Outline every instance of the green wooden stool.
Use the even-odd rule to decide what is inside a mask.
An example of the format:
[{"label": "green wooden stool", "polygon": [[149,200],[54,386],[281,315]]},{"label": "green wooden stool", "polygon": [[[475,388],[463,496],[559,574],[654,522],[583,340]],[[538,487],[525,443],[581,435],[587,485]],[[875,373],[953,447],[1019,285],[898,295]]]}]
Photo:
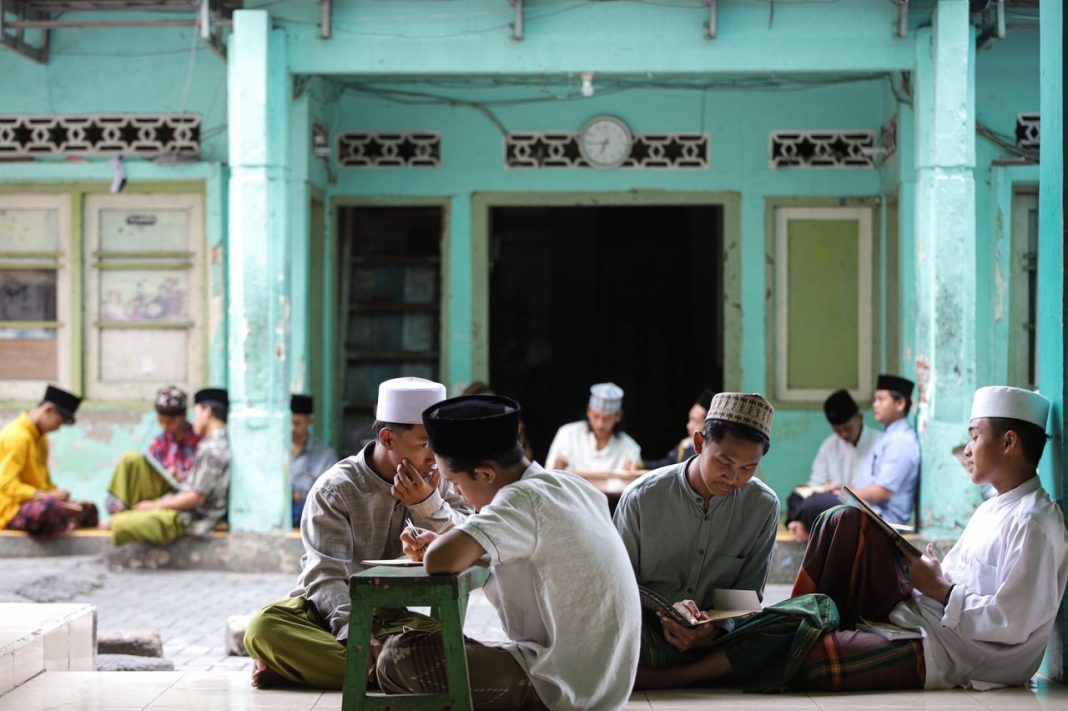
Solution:
[{"label": "green wooden stool", "polygon": [[[489,569],[482,567],[472,567],[457,575],[430,575],[421,567],[377,566],[350,577],[351,609],[342,705],[343,711],[356,711],[364,709],[450,709],[454,711],[470,711],[472,704],[463,636],[463,621],[470,591],[482,587],[489,577]],[[374,608],[403,608],[410,606],[429,606],[433,617],[441,623],[447,685],[445,694],[397,694],[367,693],[367,673],[372,616]]]}]

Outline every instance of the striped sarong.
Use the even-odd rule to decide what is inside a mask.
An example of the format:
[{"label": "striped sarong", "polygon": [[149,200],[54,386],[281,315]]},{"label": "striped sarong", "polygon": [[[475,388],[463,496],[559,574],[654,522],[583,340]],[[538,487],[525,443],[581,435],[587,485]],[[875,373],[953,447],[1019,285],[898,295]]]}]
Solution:
[{"label": "striped sarong", "polygon": [[792,596],[816,593],[825,594],[833,599],[838,609],[841,629],[852,630],[860,617],[875,621],[886,621],[893,607],[910,596],[911,588],[902,556],[891,539],[860,510],[846,506],[837,506],[823,513],[814,524],[807,549],[794,584]]},{"label": "striped sarong", "polygon": [[850,691],[916,689],[924,687],[926,671],[921,639],[890,641],[877,634],[855,631],[839,631],[824,635],[810,651],[796,681],[798,686],[811,691]]},{"label": "striped sarong", "polygon": [[809,690],[833,691],[888,690],[922,688],[925,682],[925,663],[921,640],[889,640],[877,634],[853,629],[858,620],[886,621],[895,606],[910,595],[911,590],[902,556],[893,541],[862,512],[846,505],[828,510],[817,519],[793,589],[793,595],[821,593],[833,599],[840,617],[840,629],[823,636],[811,649],[794,684]]}]

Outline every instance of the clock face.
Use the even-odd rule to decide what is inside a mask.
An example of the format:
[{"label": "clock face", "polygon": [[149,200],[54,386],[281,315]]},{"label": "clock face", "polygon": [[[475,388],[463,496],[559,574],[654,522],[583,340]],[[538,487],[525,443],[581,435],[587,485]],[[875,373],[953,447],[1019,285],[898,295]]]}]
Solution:
[{"label": "clock face", "polygon": [[579,137],[579,144],[583,157],[594,167],[617,167],[625,161],[630,153],[632,145],[632,136],[628,127],[621,121],[613,117],[599,117],[590,121],[582,130]]}]

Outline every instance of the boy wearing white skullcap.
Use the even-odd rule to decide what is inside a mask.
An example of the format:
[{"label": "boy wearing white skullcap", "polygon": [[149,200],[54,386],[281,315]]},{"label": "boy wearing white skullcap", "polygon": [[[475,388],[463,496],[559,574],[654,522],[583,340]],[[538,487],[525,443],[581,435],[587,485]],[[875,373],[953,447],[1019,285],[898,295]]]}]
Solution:
[{"label": "boy wearing white skullcap", "polygon": [[971,687],[1024,684],[1036,673],[1043,656],[1068,578],[1068,539],[1062,513],[1041,485],[1036,469],[1047,439],[1045,429],[1051,402],[1039,394],[1010,386],[983,387],[975,393],[964,456],[973,463],[968,474],[975,484],[991,484],[998,494],[979,506],[956,544],[939,564],[930,545],[924,558],[910,558],[908,572],[915,591],[912,598],[899,606],[890,617],[895,623],[925,629],[924,654],[927,669],[926,688]]},{"label": "boy wearing white skullcap", "polygon": [[[400,534],[408,517],[420,528],[441,532],[466,519],[472,509],[437,472],[421,414],[428,407],[445,399],[444,385],[421,378],[409,377],[387,380],[379,386],[373,442],[323,473],[309,491],[301,523],[301,535],[305,550],[298,585],[288,598],[265,607],[251,620],[243,641],[254,661],[253,686],[268,686],[284,680],[317,688],[342,688],[350,610],[349,577],[362,570],[361,560],[395,558],[402,554]],[[396,625],[419,629],[431,620],[418,616],[380,611],[376,619],[375,633],[392,631]]]},{"label": "boy wearing white skullcap", "polygon": [[[973,483],[991,483],[998,495],[979,505],[958,541],[940,563],[929,544],[923,557],[899,548],[858,509],[841,506],[826,513],[818,520],[794,587],[794,594],[816,592],[832,596],[839,614],[840,629],[824,633],[808,650],[795,644],[790,653],[805,658],[790,678],[782,679],[782,685],[809,690],[844,691],[963,687],[981,690],[1028,683],[1039,668],[1057,616],[1068,575],[1068,536],[1061,511],[1042,487],[1035,471],[1046,441],[1045,426],[1051,403],[1039,394],[1016,388],[996,386],[979,389],[975,394],[964,455],[974,464],[968,471]],[[725,650],[655,681],[682,684],[743,677],[747,667],[734,667],[728,642]],[[890,639],[853,627],[860,617],[917,631],[917,639]],[[763,662],[752,653],[760,641],[751,645],[744,659],[750,668]],[[782,653],[771,648],[766,661],[772,665]]]},{"label": "boy wearing white skullcap", "polygon": [[637,469],[641,464],[641,449],[637,442],[622,430],[622,406],[624,391],[616,384],[608,382],[591,385],[586,415],[586,419],[564,425],[559,428],[550,447],[546,460],[548,466],[554,469],[582,472],[610,471]]}]

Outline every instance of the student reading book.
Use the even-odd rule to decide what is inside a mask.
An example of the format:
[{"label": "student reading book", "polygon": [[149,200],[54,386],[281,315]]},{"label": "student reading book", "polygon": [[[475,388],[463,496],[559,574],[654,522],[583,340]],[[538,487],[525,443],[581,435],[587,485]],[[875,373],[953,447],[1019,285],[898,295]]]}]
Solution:
[{"label": "student reading book", "polygon": [[701,619],[692,619],[683,614],[658,593],[639,585],[639,596],[643,608],[655,613],[660,612],[684,627],[690,628],[716,621],[737,618],[761,611],[762,606],[755,591],[717,589],[713,591],[713,609],[702,613]]},{"label": "student reading book", "polygon": [[879,528],[885,532],[898,547],[917,557],[922,556],[922,552],[900,534],[898,530],[884,519],[877,513],[847,485],[842,487],[840,494],[840,499],[843,503],[859,509],[868,514]]}]

